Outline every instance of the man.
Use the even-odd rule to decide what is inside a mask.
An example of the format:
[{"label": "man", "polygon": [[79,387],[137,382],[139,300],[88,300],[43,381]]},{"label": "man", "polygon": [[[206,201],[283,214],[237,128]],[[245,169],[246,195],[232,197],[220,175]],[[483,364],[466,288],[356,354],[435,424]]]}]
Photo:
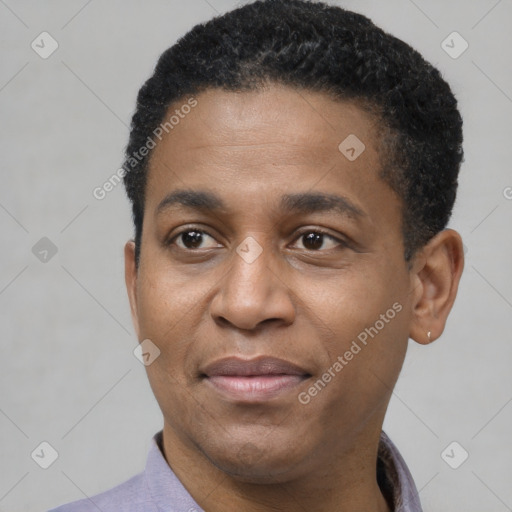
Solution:
[{"label": "man", "polygon": [[460,235],[446,226],[454,203],[462,151],[462,123],[454,96],[440,74],[408,45],[385,33],[365,17],[327,4],[295,0],[263,0],[249,4],[194,28],[161,56],[153,75],[140,90],[126,154],[125,185],[134,210],[135,239],[125,244],[126,281],[135,329],[148,360],[147,375],[164,417],[163,430],[155,435],[145,471],[108,492],[55,509],[61,512],[100,511],[333,511],[421,512],[417,490],[402,456],[381,429],[389,400],[403,363],[409,338],[426,345],[440,336],[455,299],[464,261]]}]

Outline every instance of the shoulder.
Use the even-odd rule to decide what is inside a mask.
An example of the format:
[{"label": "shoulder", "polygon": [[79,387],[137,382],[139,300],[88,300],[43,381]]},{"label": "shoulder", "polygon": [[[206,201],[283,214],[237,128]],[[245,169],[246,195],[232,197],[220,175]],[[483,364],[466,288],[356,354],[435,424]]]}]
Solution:
[{"label": "shoulder", "polygon": [[147,486],[145,480],[144,471],[134,476],[128,480],[109,490],[88,498],[86,498],[63,505],[53,509],[47,512],[98,512],[99,509],[103,512],[134,512],[145,511],[149,512],[153,510],[153,503],[148,494]]}]

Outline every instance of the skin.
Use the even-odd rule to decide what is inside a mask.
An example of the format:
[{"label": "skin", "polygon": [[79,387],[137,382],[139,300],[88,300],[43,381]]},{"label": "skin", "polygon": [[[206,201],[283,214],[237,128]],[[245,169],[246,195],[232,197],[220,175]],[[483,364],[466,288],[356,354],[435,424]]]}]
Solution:
[{"label": "skin", "polygon": [[[133,240],[125,245],[126,283],[138,340],[150,339],[162,352],[147,369],[149,380],[164,417],[163,448],[167,462],[196,501],[207,512],[231,510],[260,511],[390,511],[376,481],[377,448],[385,412],[405,356],[409,337],[424,345],[440,336],[455,298],[463,264],[462,238],[453,230],[444,230],[433,238],[409,263],[405,261],[401,224],[402,203],[389,186],[378,177],[379,161],[376,121],[354,103],[336,102],[322,94],[272,84],[258,91],[237,93],[213,89],[197,95],[198,105],[156,145],[151,158],[147,183],[140,265],[136,269]],[[263,355],[282,358],[306,369],[311,376],[293,389],[257,404],[227,399],[199,377],[206,364],[229,355],[250,359]],[[403,307],[308,404],[299,403],[298,394],[308,390],[367,327],[372,326],[396,302]],[[281,195],[315,192],[343,196],[364,213],[360,216],[334,211],[284,211],[280,206]],[[224,203],[224,207],[212,212],[174,204],[157,214],[158,205],[171,192],[184,189],[213,191]],[[367,146],[363,153],[351,163],[337,147],[350,134],[355,134]],[[235,250],[248,236],[256,240],[263,252],[249,264]],[[192,228],[207,231],[195,246],[178,233]],[[320,229],[327,233],[316,247],[303,236]]]}]

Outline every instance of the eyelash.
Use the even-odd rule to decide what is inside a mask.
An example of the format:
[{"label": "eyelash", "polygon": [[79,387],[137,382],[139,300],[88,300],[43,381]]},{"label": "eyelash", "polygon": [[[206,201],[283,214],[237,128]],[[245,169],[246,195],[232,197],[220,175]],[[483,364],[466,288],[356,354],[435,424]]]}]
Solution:
[{"label": "eyelash", "polygon": [[[297,234],[297,235],[294,241],[298,240],[305,235],[311,233],[324,235],[326,237],[334,241],[342,247],[345,248],[349,246],[347,242],[335,237],[329,233],[319,228],[313,229],[307,229]],[[197,233],[209,235],[214,240],[216,238],[207,231],[203,229],[198,229],[193,227],[189,227],[177,233],[165,243],[166,246],[170,246],[183,234],[193,231]],[[179,249],[185,251],[196,252],[202,249],[191,249],[179,247]],[[326,252],[325,250],[321,250],[305,249],[311,252]]]}]

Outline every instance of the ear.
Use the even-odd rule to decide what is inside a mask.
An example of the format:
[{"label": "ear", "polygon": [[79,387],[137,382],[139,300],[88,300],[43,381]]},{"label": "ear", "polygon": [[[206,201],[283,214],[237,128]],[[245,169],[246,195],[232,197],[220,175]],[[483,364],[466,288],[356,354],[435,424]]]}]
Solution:
[{"label": "ear", "polygon": [[423,248],[414,259],[411,272],[412,296],[413,294],[411,323],[409,337],[421,344],[427,344],[438,338],[444,330],[447,319],[454,303],[464,265],[464,257],[462,240],[459,234],[451,229],[445,229],[432,238]]},{"label": "ear", "polygon": [[137,278],[138,276],[135,261],[135,244],[133,240],[129,240],[125,245],[124,249],[125,263],[125,281],[130,304],[132,320],[138,338],[140,341],[140,334],[138,317],[137,298]]}]

